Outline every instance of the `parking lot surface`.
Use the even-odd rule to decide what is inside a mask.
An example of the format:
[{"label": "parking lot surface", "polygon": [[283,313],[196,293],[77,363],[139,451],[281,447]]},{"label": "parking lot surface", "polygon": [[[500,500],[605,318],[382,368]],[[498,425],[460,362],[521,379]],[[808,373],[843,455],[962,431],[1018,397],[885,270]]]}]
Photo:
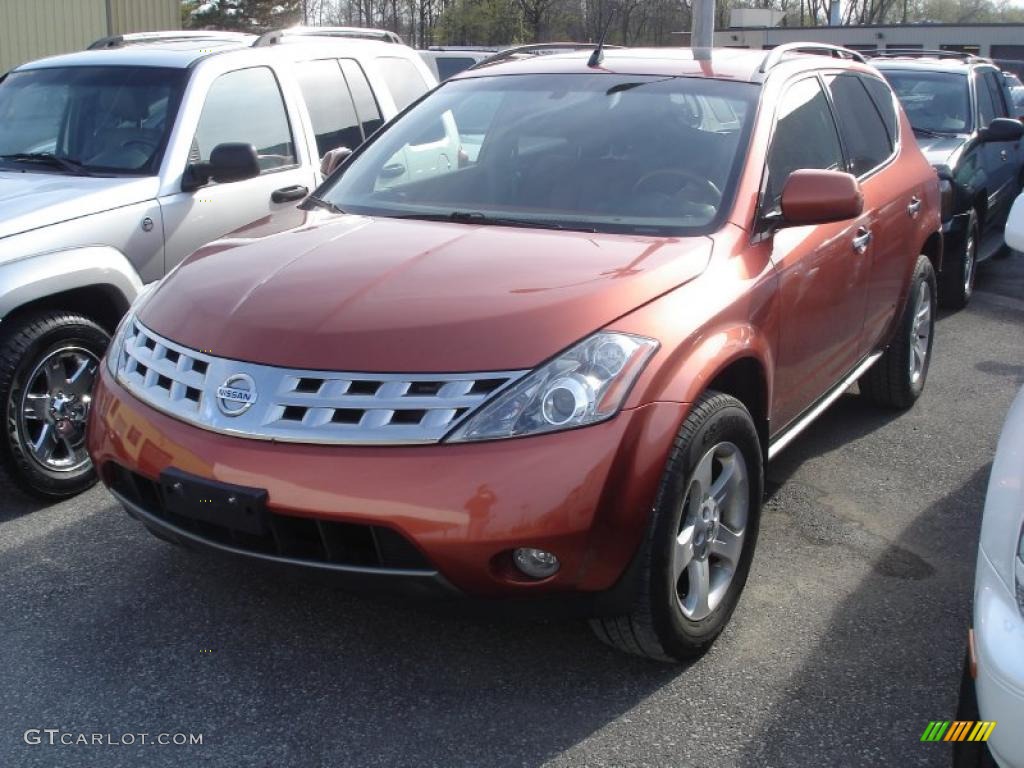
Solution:
[{"label": "parking lot surface", "polygon": [[[761,533],[750,580],[733,621],[708,655],[685,669],[625,657],[597,643],[583,623],[464,616],[353,595],[291,575],[176,549],[150,536],[99,488],[59,504],[39,504],[6,487],[0,493],[0,766],[627,766],[948,766],[948,746],[918,741],[929,720],[953,719],[967,630],[978,529],[991,459],[1007,408],[1024,379],[1024,256],[1017,254],[982,266],[972,306],[938,321],[933,363],[925,393],[912,412],[881,412],[848,393],[771,465]],[[25,743],[28,729],[60,729],[61,734],[103,734],[104,744]],[[139,744],[141,734],[202,734],[202,745]]]}]

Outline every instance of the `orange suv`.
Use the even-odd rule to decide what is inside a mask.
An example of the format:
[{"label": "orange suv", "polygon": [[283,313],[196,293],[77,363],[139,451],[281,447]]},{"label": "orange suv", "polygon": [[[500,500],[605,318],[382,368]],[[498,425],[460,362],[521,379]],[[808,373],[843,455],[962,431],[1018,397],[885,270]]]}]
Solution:
[{"label": "orange suv", "polygon": [[[587,612],[599,637],[623,650],[660,659],[684,659],[705,651],[727,623],[746,580],[757,537],[766,463],[855,381],[864,395],[885,406],[907,408],[920,396],[929,369],[936,292],[933,268],[941,258],[939,185],[887,83],[855,53],[821,46],[786,46],[770,51],[615,50],[549,55],[477,68],[445,82],[354,152],[301,207],[259,222],[192,255],[135,305],[116,333],[93,397],[87,444],[103,480],[128,511],[157,535],[177,543],[336,573],[363,587],[394,586],[421,595],[453,593],[484,598],[525,598]],[[454,133],[462,146],[455,158],[431,150]]]}]

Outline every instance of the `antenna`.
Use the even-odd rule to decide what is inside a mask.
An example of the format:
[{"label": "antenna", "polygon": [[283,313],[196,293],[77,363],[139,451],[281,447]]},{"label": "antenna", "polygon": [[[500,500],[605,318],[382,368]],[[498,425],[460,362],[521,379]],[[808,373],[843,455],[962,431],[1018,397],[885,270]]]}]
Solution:
[{"label": "antenna", "polygon": [[600,65],[604,57],[603,51],[606,38],[615,15],[615,9],[613,6],[610,10],[609,15],[604,28],[601,34],[597,48],[593,52],[590,57],[587,64],[588,67],[596,67]]}]

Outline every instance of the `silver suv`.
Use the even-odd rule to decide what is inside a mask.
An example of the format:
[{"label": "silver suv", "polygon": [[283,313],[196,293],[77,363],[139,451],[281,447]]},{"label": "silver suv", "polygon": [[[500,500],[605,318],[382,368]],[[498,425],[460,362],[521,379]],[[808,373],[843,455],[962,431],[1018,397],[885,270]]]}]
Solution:
[{"label": "silver suv", "polygon": [[[0,398],[5,422],[0,447],[3,472],[27,490],[49,497],[69,496],[91,485],[95,478],[83,442],[94,374],[116,324],[136,295],[200,246],[307,197],[329,167],[437,82],[418,55],[391,33],[347,28],[292,29],[260,36],[219,32],[146,33],[102,39],[85,51],[24,64],[0,79]],[[416,159],[420,165],[458,161],[457,135],[433,138]],[[395,174],[415,175],[411,167]]]}]

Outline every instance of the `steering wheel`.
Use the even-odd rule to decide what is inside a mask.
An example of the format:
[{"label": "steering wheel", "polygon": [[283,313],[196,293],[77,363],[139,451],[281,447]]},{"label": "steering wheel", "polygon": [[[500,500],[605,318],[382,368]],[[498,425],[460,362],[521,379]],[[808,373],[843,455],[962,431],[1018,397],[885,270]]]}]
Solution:
[{"label": "steering wheel", "polygon": [[661,197],[671,198],[688,188],[694,188],[698,193],[698,200],[716,207],[721,203],[722,194],[718,187],[711,181],[690,171],[674,168],[665,168],[648,172],[639,178],[632,187],[632,194],[638,196],[642,195],[644,186],[652,186],[653,180],[674,178],[680,180],[679,184],[672,183],[668,184],[654,185],[650,192]]},{"label": "steering wheel", "polygon": [[120,147],[123,149],[128,149],[132,145],[142,145],[145,149],[142,151],[147,151],[148,154],[152,154],[157,148],[157,143],[148,139],[138,138],[129,139],[121,143]]}]

